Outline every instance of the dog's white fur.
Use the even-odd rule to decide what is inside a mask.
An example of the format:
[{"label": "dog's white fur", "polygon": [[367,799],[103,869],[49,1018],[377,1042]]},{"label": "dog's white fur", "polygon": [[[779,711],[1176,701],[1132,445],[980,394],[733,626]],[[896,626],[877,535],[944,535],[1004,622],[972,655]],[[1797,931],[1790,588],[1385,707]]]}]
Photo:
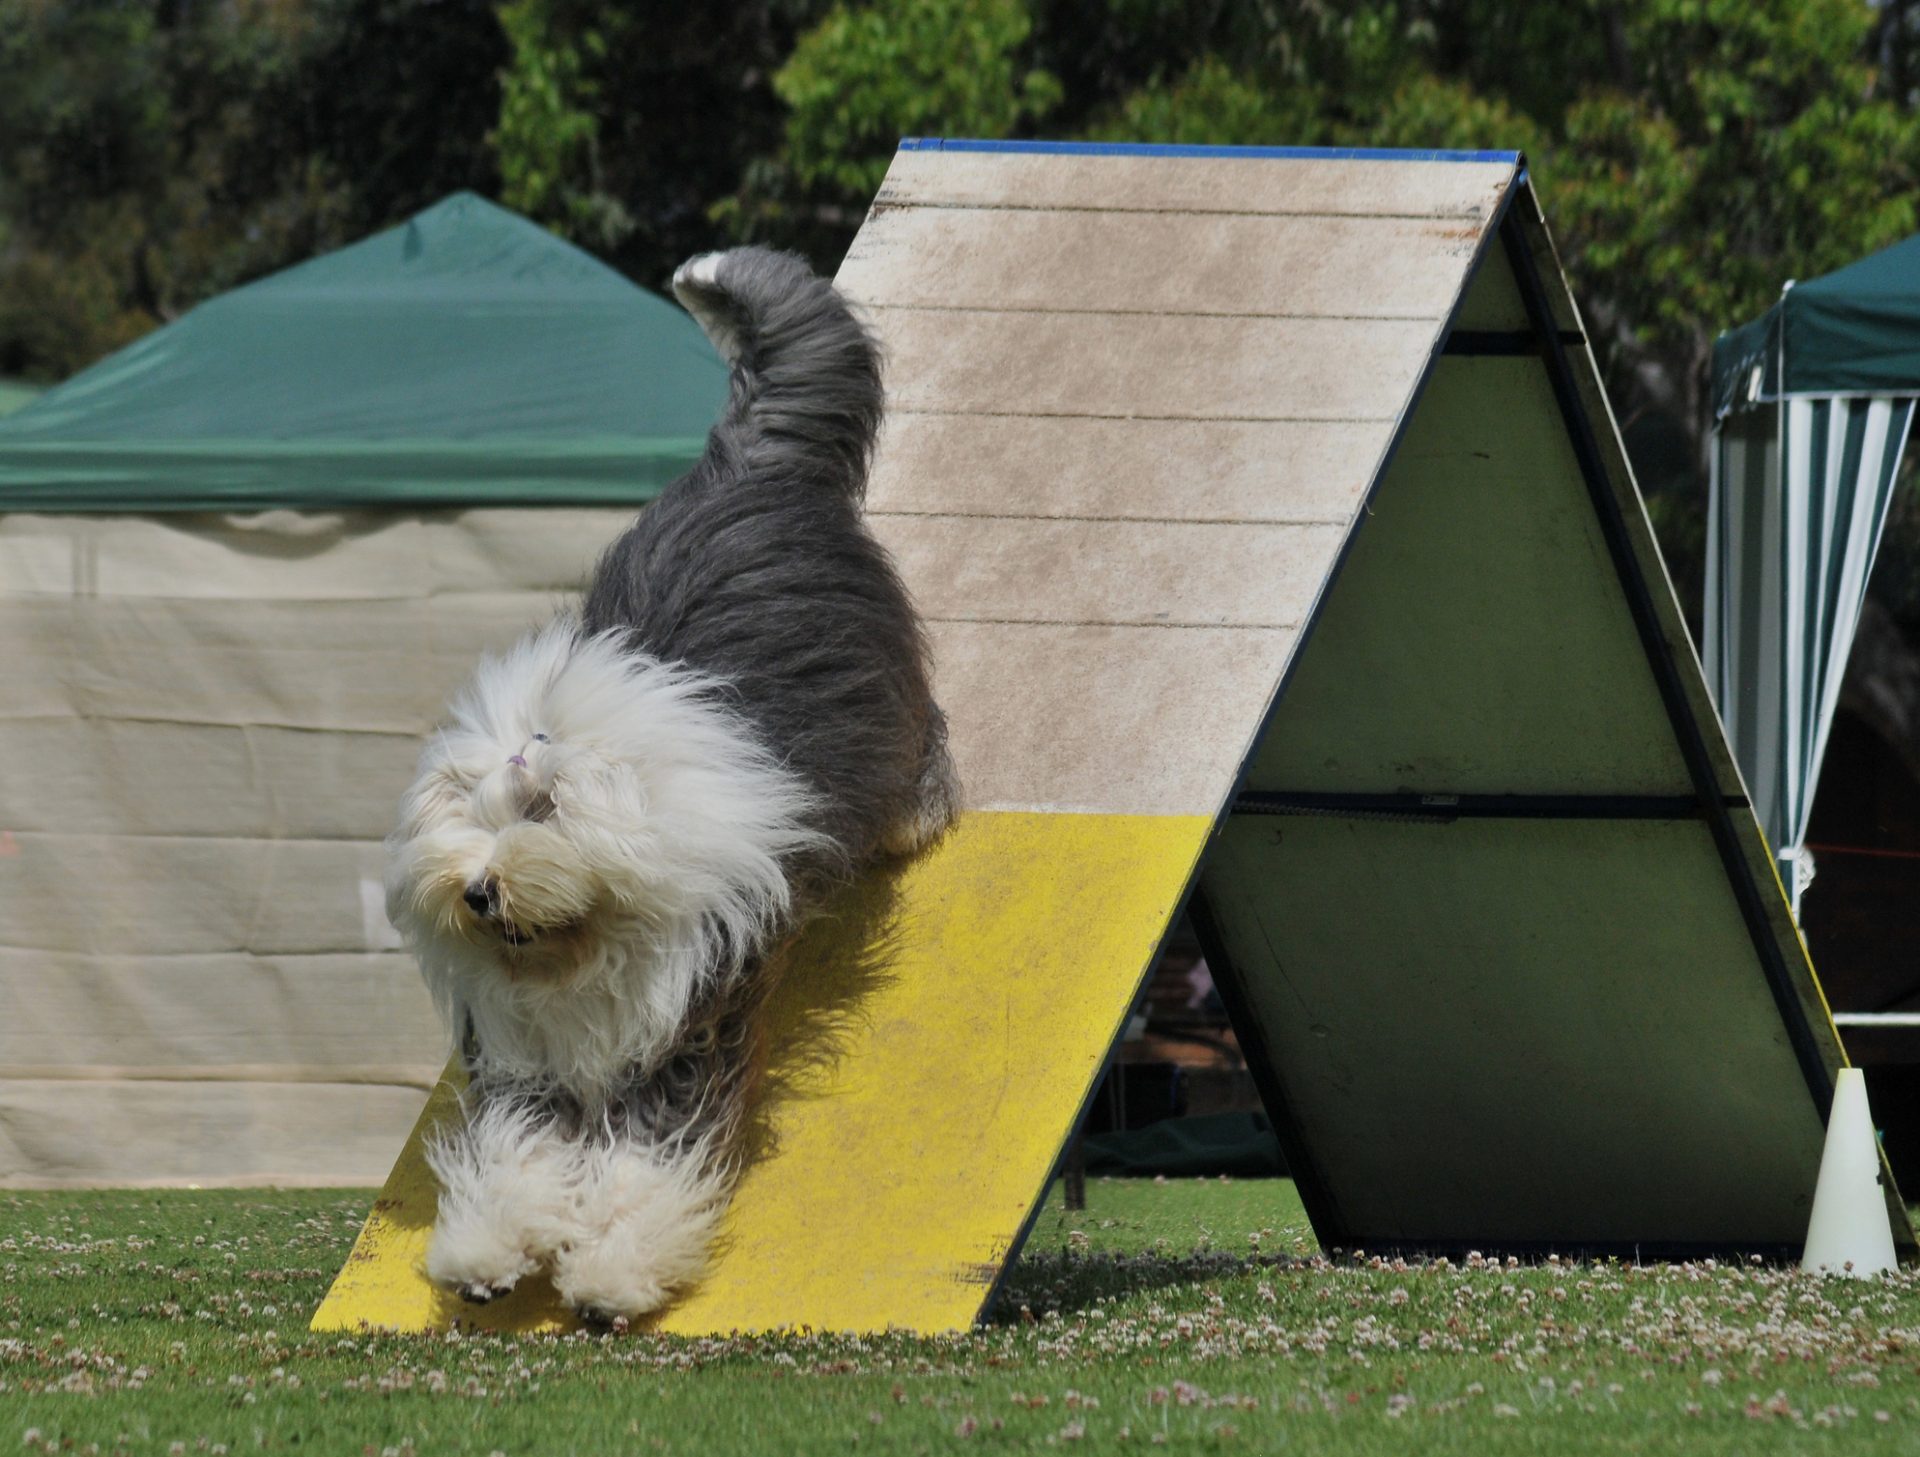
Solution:
[{"label": "dog's white fur", "polygon": [[472,1110],[466,1121],[429,1141],[427,1159],[440,1184],[440,1202],[426,1264],[429,1278],[472,1298],[491,1299],[542,1267],[550,1267],[557,1292],[575,1309],[625,1316],[655,1309],[704,1273],[709,1251],[732,1188],[725,1163],[706,1148],[568,1138],[521,1106],[495,1102]]},{"label": "dog's white fur", "polygon": [[[586,637],[564,618],[483,665],[453,706],[450,725],[430,742],[390,846],[386,902],[450,1027],[471,1029],[493,1075],[532,1087],[560,1086],[590,1107],[636,1067],[655,1066],[673,1044],[727,945],[751,945],[788,904],[781,857],[807,842],[804,787],[777,764],[696,674]],[[567,1139],[525,1105],[501,1101],[478,1108],[427,1150],[443,1194],[427,1270],[436,1281],[485,1299],[550,1263],[560,1292],[576,1305],[625,1315],[653,1308],[699,1275],[729,1188],[724,1163],[697,1147]],[[502,916],[498,929],[466,912],[467,887],[497,879]]]},{"label": "dog's white fur", "polygon": [[[680,1030],[705,977],[718,965],[720,939],[748,945],[789,903],[780,857],[804,843],[805,789],[769,756],[696,674],[622,651],[611,639],[579,639],[565,618],[483,665],[452,708],[452,723],[430,743],[390,844],[387,911],[418,957],[427,983],[451,1027],[471,1026],[493,1070],[518,1082],[556,1081],[581,1094],[609,1093],[626,1070],[655,1063]],[[462,896],[472,881],[497,876],[506,923],[533,934],[526,945],[512,946],[464,913]],[[524,817],[543,795],[553,809],[543,820]]]}]

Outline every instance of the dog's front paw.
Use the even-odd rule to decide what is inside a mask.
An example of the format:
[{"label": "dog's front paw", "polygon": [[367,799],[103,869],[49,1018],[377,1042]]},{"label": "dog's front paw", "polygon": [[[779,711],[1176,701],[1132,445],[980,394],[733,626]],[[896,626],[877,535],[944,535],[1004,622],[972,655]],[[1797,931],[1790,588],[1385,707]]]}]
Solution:
[{"label": "dog's front paw", "polygon": [[615,1313],[596,1305],[589,1304],[574,1308],[574,1313],[589,1330],[604,1334],[624,1334],[630,1329],[630,1319],[626,1316]]},{"label": "dog's front paw", "polygon": [[504,1282],[473,1281],[453,1287],[454,1292],[465,1302],[477,1305],[483,1305],[510,1294],[518,1280],[509,1280]]},{"label": "dog's front paw", "polygon": [[473,1223],[448,1225],[444,1223],[436,1227],[429,1248],[426,1265],[429,1278],[464,1301],[481,1305],[511,1293],[520,1279],[537,1269],[537,1262],[527,1251],[503,1237],[503,1232]]},{"label": "dog's front paw", "polygon": [[623,1323],[656,1310],[669,1302],[679,1282],[661,1276],[670,1274],[644,1255],[623,1247],[617,1239],[583,1244],[559,1253],[553,1268],[554,1285],[568,1307],[587,1325],[601,1329],[617,1329]]}]

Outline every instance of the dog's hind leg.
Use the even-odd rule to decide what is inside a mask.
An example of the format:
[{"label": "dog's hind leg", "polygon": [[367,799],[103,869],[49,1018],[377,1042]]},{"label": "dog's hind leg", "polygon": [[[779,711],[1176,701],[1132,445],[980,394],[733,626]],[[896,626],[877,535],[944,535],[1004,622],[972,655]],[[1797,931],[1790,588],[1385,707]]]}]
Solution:
[{"label": "dog's hind leg", "polygon": [[922,764],[907,809],[890,830],[882,846],[886,854],[903,857],[916,855],[940,838],[951,825],[959,812],[960,784],[947,742],[947,726],[944,714],[936,707],[931,709]]},{"label": "dog's hind leg", "polygon": [[483,1303],[508,1293],[574,1233],[568,1198],[580,1163],[578,1146],[536,1110],[520,1103],[500,1102],[477,1106],[462,1126],[430,1140],[425,1151],[441,1190],[426,1261],[427,1274],[434,1282],[473,1303]]}]

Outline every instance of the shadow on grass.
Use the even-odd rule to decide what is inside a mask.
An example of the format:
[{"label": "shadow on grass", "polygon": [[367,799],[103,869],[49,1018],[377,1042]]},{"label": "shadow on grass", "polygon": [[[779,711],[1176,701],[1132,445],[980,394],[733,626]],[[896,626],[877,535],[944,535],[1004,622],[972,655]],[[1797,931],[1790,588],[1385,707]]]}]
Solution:
[{"label": "shadow on grass", "polygon": [[1097,1303],[1126,1301],[1155,1292],[1266,1271],[1302,1269],[1312,1261],[1284,1254],[1241,1255],[1207,1251],[1178,1254],[1154,1252],[1132,1254],[1028,1250],[1012,1267],[987,1318],[988,1325],[1009,1325],[1054,1311],[1066,1315],[1090,1308]]}]

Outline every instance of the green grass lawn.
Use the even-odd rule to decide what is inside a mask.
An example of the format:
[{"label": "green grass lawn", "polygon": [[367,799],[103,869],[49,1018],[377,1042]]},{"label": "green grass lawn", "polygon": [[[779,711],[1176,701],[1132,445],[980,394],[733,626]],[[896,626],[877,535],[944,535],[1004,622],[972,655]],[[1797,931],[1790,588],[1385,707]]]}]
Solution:
[{"label": "green grass lawn", "polygon": [[1133,1446],[1229,1452],[1720,1453],[1920,1450],[1920,1277],[1829,1283],[1774,1269],[1739,1266],[1329,1264],[1319,1261],[1288,1182],[1094,1182],[1082,1214],[1050,1203],[990,1325],[954,1338],[417,1337],[309,1335],[305,1323],[354,1236],[370,1194],[308,1191],[0,1193],[0,1457],[13,1452],[216,1454],[265,1450],[392,1454],[915,1452]]}]

